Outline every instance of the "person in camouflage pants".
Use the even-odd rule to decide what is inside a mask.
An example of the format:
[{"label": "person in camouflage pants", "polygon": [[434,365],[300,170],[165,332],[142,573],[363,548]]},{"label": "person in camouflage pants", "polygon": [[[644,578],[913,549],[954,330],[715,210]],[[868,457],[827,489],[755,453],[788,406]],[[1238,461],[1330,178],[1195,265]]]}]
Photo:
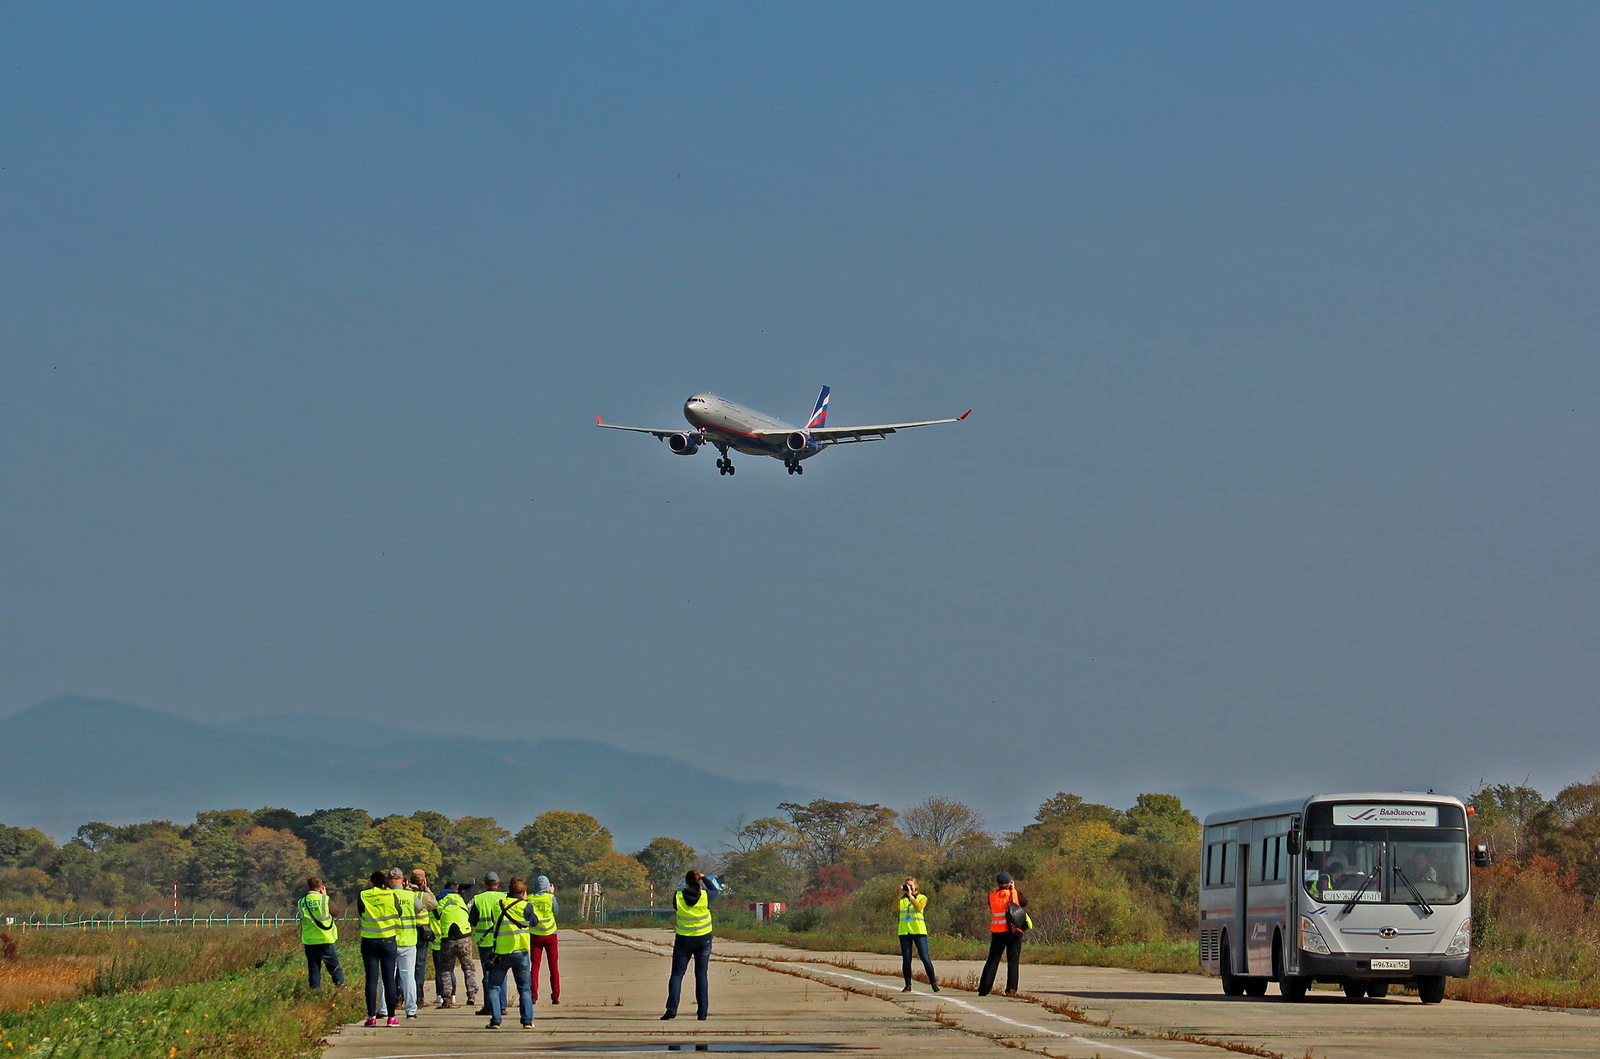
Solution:
[{"label": "person in camouflage pants", "polygon": [[434,954],[436,994],[439,1008],[454,1008],[456,991],[455,968],[459,962],[465,982],[468,1007],[477,1005],[479,974],[476,945],[468,920],[466,895],[473,886],[469,881],[444,890],[438,896],[438,906],[433,912],[436,950]]}]

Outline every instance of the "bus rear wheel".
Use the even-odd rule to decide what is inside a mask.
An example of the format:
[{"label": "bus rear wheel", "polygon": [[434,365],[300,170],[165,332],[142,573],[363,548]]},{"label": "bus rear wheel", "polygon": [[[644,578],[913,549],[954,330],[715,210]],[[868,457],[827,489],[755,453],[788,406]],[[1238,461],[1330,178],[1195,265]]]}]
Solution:
[{"label": "bus rear wheel", "polygon": [[1442,975],[1428,975],[1417,978],[1417,987],[1420,1000],[1424,1004],[1439,1004],[1444,998],[1446,987],[1446,977]]},{"label": "bus rear wheel", "polygon": [[1220,952],[1221,976],[1223,990],[1226,996],[1235,997],[1243,995],[1246,982],[1244,978],[1233,973],[1230,943],[1225,939],[1222,944]]}]

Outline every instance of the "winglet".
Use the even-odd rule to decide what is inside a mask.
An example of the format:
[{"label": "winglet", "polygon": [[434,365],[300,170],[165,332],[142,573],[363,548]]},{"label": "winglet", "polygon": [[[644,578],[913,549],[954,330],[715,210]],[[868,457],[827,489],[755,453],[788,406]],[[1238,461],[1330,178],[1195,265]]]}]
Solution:
[{"label": "winglet", "polygon": [[972,409],[968,409],[968,410],[961,415],[962,416],[957,417],[957,421],[961,421],[965,419],[971,413]]},{"label": "winglet", "polygon": [[603,422],[601,416],[597,414],[596,419],[597,421],[597,425],[603,425]]}]

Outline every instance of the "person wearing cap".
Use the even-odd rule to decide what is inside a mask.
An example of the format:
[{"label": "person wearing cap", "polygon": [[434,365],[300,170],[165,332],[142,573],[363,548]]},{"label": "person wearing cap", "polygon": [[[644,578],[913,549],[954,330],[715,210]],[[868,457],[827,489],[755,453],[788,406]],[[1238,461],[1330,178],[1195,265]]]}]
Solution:
[{"label": "person wearing cap", "polygon": [[485,992],[490,1008],[489,1029],[500,1029],[507,991],[505,980],[508,973],[513,975],[518,989],[521,1027],[525,1029],[533,1028],[533,1001],[531,990],[529,932],[532,918],[529,914],[527,883],[521,878],[513,876],[493,918],[494,961],[485,965]]},{"label": "person wearing cap", "polygon": [[469,916],[468,895],[473,885],[469,880],[444,889],[437,896],[437,904],[432,917],[435,936],[432,943],[434,960],[437,1007],[454,1008],[456,992],[455,967],[459,963],[465,983],[467,1004],[476,1003],[478,989],[476,948]]},{"label": "person wearing cap", "polygon": [[387,1017],[389,1026],[397,1026],[400,1020],[394,1015],[399,1001],[396,976],[397,968],[397,938],[402,911],[384,870],[377,870],[368,878],[371,885],[359,893],[361,949],[364,970],[367,1013],[366,1026],[378,1026],[380,1017]]},{"label": "person wearing cap", "polygon": [[997,888],[989,894],[988,901],[991,914],[991,940],[990,949],[981,975],[978,996],[988,995],[992,989],[998,970],[998,963],[1002,954],[1007,958],[1007,983],[1005,993],[1010,994],[1017,992],[1019,981],[1019,964],[1023,931],[1013,923],[1008,915],[1011,906],[1026,907],[1027,899],[1021,895],[1009,874],[1002,872],[997,877]]},{"label": "person wearing cap", "polygon": [[418,867],[410,873],[408,887],[416,896],[420,906],[421,915],[418,927],[418,940],[415,948],[414,987],[419,1003],[424,993],[428,958],[433,939],[432,914],[437,906],[437,899],[429,887],[426,872]]},{"label": "person wearing cap", "polygon": [[[390,868],[387,874],[388,887],[393,891],[399,917],[399,930],[396,937],[398,986],[407,1019],[418,1016],[418,996],[415,977],[415,963],[422,915],[420,898],[407,885],[405,876],[399,868]],[[395,1009],[391,1004],[389,1011],[393,1025]]]},{"label": "person wearing cap", "polygon": [[560,909],[549,877],[540,874],[535,880],[534,893],[529,897],[532,995],[533,1002],[537,1002],[541,956],[547,956],[550,987],[550,998],[552,1005],[560,1005],[560,980],[558,966],[558,947],[556,917]]},{"label": "person wearing cap", "polygon": [[[483,1004],[476,1014],[492,1015],[488,992],[487,971],[494,961],[494,918],[500,907],[505,894],[500,891],[500,881],[497,872],[487,871],[484,877],[484,890],[477,894],[469,908],[469,923],[473,929],[474,942],[477,948],[481,966],[484,970]],[[502,991],[501,1008],[505,1007],[505,997]],[[503,978],[500,987],[504,988]]]}]

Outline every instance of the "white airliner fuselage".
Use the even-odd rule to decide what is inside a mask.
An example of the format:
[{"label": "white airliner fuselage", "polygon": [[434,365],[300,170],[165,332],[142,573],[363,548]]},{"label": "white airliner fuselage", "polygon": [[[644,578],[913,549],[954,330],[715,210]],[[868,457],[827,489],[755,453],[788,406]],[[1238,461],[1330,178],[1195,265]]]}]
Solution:
[{"label": "white airliner fuselage", "polygon": [[651,434],[666,442],[674,454],[694,455],[702,445],[710,444],[722,454],[716,464],[722,475],[735,473],[728,450],[781,460],[791,475],[804,473],[802,462],[820,453],[825,446],[842,443],[883,440],[888,435],[902,429],[964,420],[971,410],[956,418],[852,427],[831,427],[826,424],[830,389],[824,385],[807,425],[800,428],[708,393],[692,395],[684,405],[684,415],[690,427],[688,431],[620,426],[605,423],[597,416],[597,426]]}]

